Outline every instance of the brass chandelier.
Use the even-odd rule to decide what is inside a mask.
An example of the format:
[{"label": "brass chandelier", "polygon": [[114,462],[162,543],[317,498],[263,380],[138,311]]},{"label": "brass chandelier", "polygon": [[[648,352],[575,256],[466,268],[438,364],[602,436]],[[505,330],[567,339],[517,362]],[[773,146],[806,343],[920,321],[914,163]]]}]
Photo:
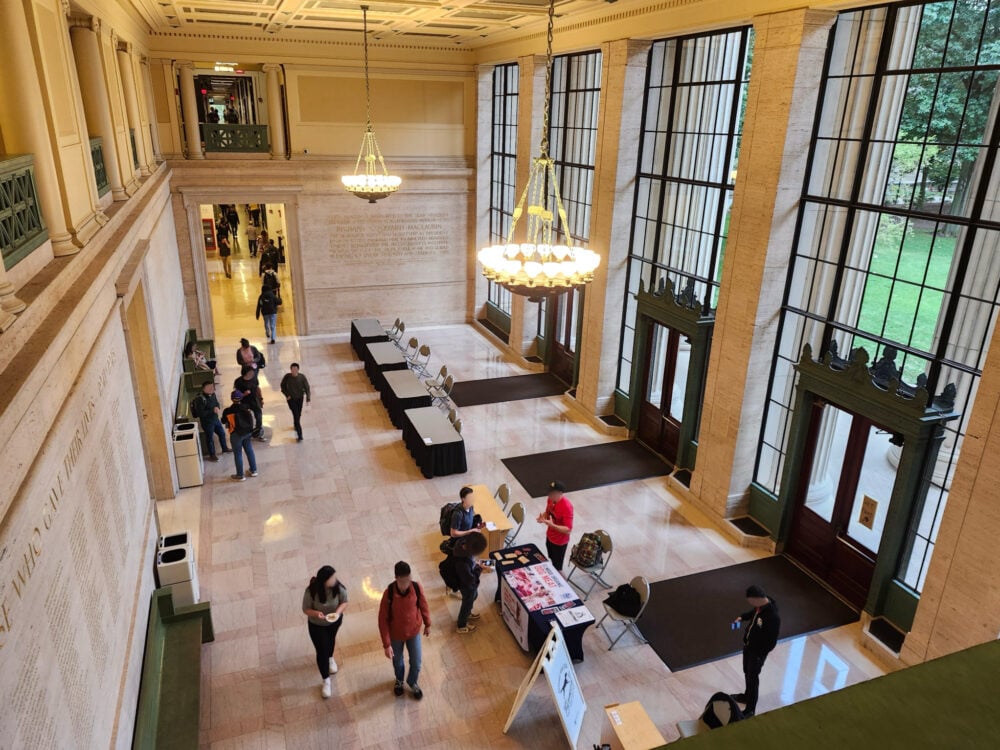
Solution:
[{"label": "brass chandelier", "polygon": [[342,183],[349,192],[372,203],[389,195],[397,190],[401,183],[401,177],[389,175],[373,132],[371,113],[367,29],[367,17],[368,5],[362,5],[364,30],[364,65],[366,100],[366,127],[354,174],[342,176]]},{"label": "brass chandelier", "polygon": [[[514,293],[538,301],[547,296],[554,296],[591,282],[601,257],[592,250],[574,246],[568,227],[566,212],[562,203],[554,169],[554,161],[548,154],[549,111],[551,91],[554,0],[549,0],[547,39],[545,90],[540,156],[533,160],[528,182],[514,210],[505,244],[487,246],[478,253],[484,276]],[[527,200],[527,224],[525,242],[516,244],[512,239]],[[547,185],[552,187],[556,214],[547,206]],[[564,244],[554,244],[557,222],[561,222]]]}]

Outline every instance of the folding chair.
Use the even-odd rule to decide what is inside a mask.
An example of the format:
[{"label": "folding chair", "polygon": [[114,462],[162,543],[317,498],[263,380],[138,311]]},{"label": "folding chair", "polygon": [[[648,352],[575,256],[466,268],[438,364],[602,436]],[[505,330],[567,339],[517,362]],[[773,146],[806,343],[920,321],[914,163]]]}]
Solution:
[{"label": "folding chair", "polygon": [[448,412],[448,417],[450,422],[454,425],[458,418],[458,414],[456,409],[452,408]]},{"label": "folding chair", "polygon": [[448,375],[444,382],[443,386],[429,389],[432,399],[432,403],[437,402],[447,404],[450,398],[450,394],[454,386],[454,376]]},{"label": "folding chair", "polygon": [[497,499],[502,503],[502,508],[506,511],[508,505],[510,500],[510,490],[507,483],[502,483],[497,489],[494,496]]},{"label": "folding chair", "polygon": [[398,326],[394,334],[389,334],[390,341],[400,348],[401,348],[401,342],[405,334],[406,327],[405,323],[401,321]]},{"label": "folding chair", "polygon": [[431,355],[431,351],[429,345],[422,345],[419,349],[408,362],[408,366],[418,375],[428,375],[427,366]]},{"label": "folding chair", "polygon": [[452,423],[457,433],[460,435],[462,431],[462,419],[457,419]]},{"label": "folding chair", "polygon": [[504,542],[504,547],[510,547],[518,535],[523,525],[525,510],[522,502],[517,502],[511,508],[509,516],[516,524],[506,538]]},{"label": "folding chair", "polygon": [[442,365],[438,374],[434,377],[425,379],[424,382],[425,386],[430,390],[436,387],[443,387],[444,382],[448,375],[448,369],[446,365]]},{"label": "folding chair", "polygon": [[398,331],[401,322],[400,318],[397,317],[392,327],[384,329],[386,334],[390,339],[394,338]]},{"label": "folding chair", "polygon": [[606,613],[597,624],[611,640],[611,637],[603,623],[609,617],[625,626],[618,636],[612,640],[608,650],[610,651],[626,631],[631,629],[634,635],[643,643],[648,643],[638,629],[636,623],[643,613],[649,601],[650,585],[646,578],[642,576],[635,576],[629,584],[639,593],[641,605],[638,613],[634,616],[623,615],[602,601]]},{"label": "folding chair", "polygon": [[[612,556],[613,548],[611,537],[606,531],[598,529],[595,533],[600,538],[601,556],[601,561],[589,566],[581,566],[571,557],[572,568],[566,578],[568,582],[584,593],[583,600],[586,601],[595,586],[599,584],[605,588],[611,588],[610,584],[605,581],[602,576]],[[585,588],[577,582],[571,581],[573,574],[579,570],[590,576],[590,585]]]},{"label": "folding chair", "polygon": [[419,343],[417,337],[410,337],[408,344],[405,348],[401,347],[402,353],[406,361],[408,366],[412,358],[416,356],[419,347]]}]

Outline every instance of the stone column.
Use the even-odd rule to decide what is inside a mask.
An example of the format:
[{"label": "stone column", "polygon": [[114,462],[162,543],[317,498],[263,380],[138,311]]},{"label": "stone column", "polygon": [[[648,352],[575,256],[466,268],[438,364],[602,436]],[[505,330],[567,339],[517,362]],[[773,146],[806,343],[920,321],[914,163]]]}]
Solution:
[{"label": "stone column", "polygon": [[733,516],[752,479],[770,368],[795,226],[829,32],[836,15],[831,11],[800,9],[755,17],[756,42],[735,192],[701,420],[698,461],[690,486],[695,501],[714,517]]},{"label": "stone column", "polygon": [[[545,88],[546,60],[544,55],[530,55],[518,58],[518,112],[517,135],[517,162],[514,199],[516,204],[527,183],[533,158],[538,156],[542,130],[542,115],[545,103]],[[509,337],[509,347],[522,356],[533,355],[538,322],[539,304],[528,301],[525,297],[514,294],[511,301],[511,327]],[[514,238],[514,242],[523,242],[526,217],[519,223],[519,229]]]},{"label": "stone column", "polygon": [[0,333],[5,331],[16,321],[16,314],[24,310],[27,305],[16,296],[14,287],[8,280],[4,263],[0,260]]},{"label": "stone column", "polygon": [[144,145],[145,141],[139,110],[135,78],[132,66],[131,44],[127,42],[119,42],[116,55],[123,88],[126,110],[127,121],[134,134],[135,142],[135,155],[139,163],[139,171],[142,176],[148,176],[150,171],[146,162]]},{"label": "stone column", "polygon": [[100,30],[100,20],[92,18],[71,21],[70,34],[89,134],[101,137],[105,160],[105,168],[113,198],[117,201],[124,200],[128,197],[124,189],[117,159],[114,154],[115,134],[110,112],[109,98],[101,64],[98,34]]},{"label": "stone column", "polygon": [[187,144],[187,159],[205,159],[201,144],[201,136],[199,124],[193,71],[194,67],[193,62],[187,61],[178,61],[176,64],[180,72],[181,101],[182,111]]},{"label": "stone column", "polygon": [[158,163],[163,161],[159,140],[156,111],[152,90],[151,76],[148,59],[143,55],[140,59],[141,82],[144,90],[147,113],[149,138],[154,162]]},{"label": "stone column", "polygon": [[7,153],[16,154],[28,153],[34,155],[34,173],[40,207],[48,230],[53,252],[57,256],[75,254],[80,248],[72,242],[62,201],[53,145],[50,136],[47,117],[40,92],[39,73],[31,43],[23,4],[19,2],[0,2],[0,87],[0,125],[3,131],[4,147]]},{"label": "stone column", "polygon": [[594,280],[585,292],[583,331],[579,346],[580,363],[578,380],[577,401],[584,409],[597,416],[613,412],[628,258],[628,244],[633,207],[633,191],[638,159],[635,137],[641,127],[648,52],[651,42],[625,39],[602,44],[602,81],[598,120],[600,124],[597,141],[589,246],[602,256]]},{"label": "stone column", "polygon": [[287,155],[285,140],[284,126],[285,122],[280,89],[279,73],[282,67],[277,64],[266,64],[261,67],[266,75],[266,86],[271,159],[285,159]]}]

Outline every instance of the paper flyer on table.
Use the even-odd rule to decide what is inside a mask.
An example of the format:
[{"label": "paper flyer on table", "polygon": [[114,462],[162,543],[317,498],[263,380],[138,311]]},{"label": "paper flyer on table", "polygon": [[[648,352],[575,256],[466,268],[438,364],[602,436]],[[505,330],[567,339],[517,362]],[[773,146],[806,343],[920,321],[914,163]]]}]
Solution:
[{"label": "paper flyer on table", "polygon": [[576,593],[563,579],[550,563],[542,563],[532,566],[515,569],[504,574],[508,583],[530,613],[549,607],[558,606],[577,599]]}]

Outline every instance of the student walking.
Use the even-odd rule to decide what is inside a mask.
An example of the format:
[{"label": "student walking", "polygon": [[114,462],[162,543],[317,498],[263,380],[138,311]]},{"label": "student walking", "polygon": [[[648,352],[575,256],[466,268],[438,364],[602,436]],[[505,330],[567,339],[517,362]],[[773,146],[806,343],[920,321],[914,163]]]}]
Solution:
[{"label": "student walking", "polygon": [[256,311],[256,317],[259,321],[262,315],[264,320],[265,338],[269,340],[271,344],[275,343],[276,324],[276,320],[278,309],[281,303],[280,299],[276,296],[273,290],[264,287],[258,297]]},{"label": "student walking", "polygon": [[546,539],[547,554],[555,569],[561,572],[573,525],[574,509],[568,498],[564,496],[565,486],[561,481],[552,481],[549,486],[546,509],[537,517],[537,521],[547,526]]},{"label": "student walking", "polygon": [[337,673],[339,669],[334,657],[336,637],[343,621],[343,613],[347,606],[348,596],[346,587],[338,580],[335,569],[329,565],[324,565],[310,581],[303,595],[302,610],[308,619],[308,631],[316,653],[317,664],[322,680],[321,694],[323,698],[329,698],[332,691],[330,676]]},{"label": "student walking", "polygon": [[303,405],[303,397],[307,403],[311,401],[311,393],[309,383],[305,375],[301,373],[299,363],[293,362],[290,366],[290,371],[283,376],[280,385],[280,391],[285,397],[293,417],[293,422],[298,441],[303,441],[302,427],[300,422]]},{"label": "student walking", "polygon": [[254,477],[258,476],[256,460],[251,437],[253,426],[253,416],[249,408],[241,402],[245,396],[241,390],[234,390],[231,395],[232,405],[222,412],[229,428],[231,445],[234,455],[236,473],[231,478],[236,481],[245,481],[243,456],[245,452],[249,467],[249,476]]},{"label": "student walking", "polygon": [[394,694],[398,697],[404,693],[404,646],[409,655],[409,670],[406,681],[415,699],[421,699],[424,695],[417,682],[421,669],[421,625],[425,636],[429,636],[431,624],[428,605],[421,586],[411,578],[411,568],[404,560],[395,563],[394,580],[383,593],[378,614],[378,626],[386,657],[392,660],[395,675]]},{"label": "student walking", "polygon": [[263,431],[262,415],[263,395],[260,388],[256,370],[250,365],[243,365],[241,376],[236,378],[233,385],[235,391],[241,391],[243,405],[252,413],[254,420],[254,425],[252,433],[253,438],[262,441],[266,440]]},{"label": "student walking", "polygon": [[752,585],[746,589],[745,596],[752,609],[743,613],[733,621],[734,627],[747,622],[743,635],[743,669],[745,677],[745,692],[733,696],[734,700],[746,706],[743,712],[744,717],[754,717],[759,694],[759,676],[767,656],[775,648],[780,630],[780,618],[776,602],[768,596],[760,586]]},{"label": "student walking", "polygon": [[227,237],[220,234],[217,239],[218,252],[226,278],[232,278],[231,263],[231,249]]},{"label": "student walking", "polygon": [[478,595],[479,581],[482,567],[476,558],[487,548],[487,539],[480,531],[474,531],[457,540],[451,557],[457,576],[462,599],[457,621],[457,632],[461,634],[473,633],[477,628],[468,621],[480,619],[480,614],[471,610]]},{"label": "student walking", "polygon": [[215,451],[215,437],[218,436],[222,452],[227,453],[226,432],[221,422],[220,417],[222,410],[215,392],[215,384],[211,380],[202,384],[202,392],[193,399],[191,406],[192,415],[199,419],[207,440],[208,454],[207,460],[217,463],[219,459]]}]

